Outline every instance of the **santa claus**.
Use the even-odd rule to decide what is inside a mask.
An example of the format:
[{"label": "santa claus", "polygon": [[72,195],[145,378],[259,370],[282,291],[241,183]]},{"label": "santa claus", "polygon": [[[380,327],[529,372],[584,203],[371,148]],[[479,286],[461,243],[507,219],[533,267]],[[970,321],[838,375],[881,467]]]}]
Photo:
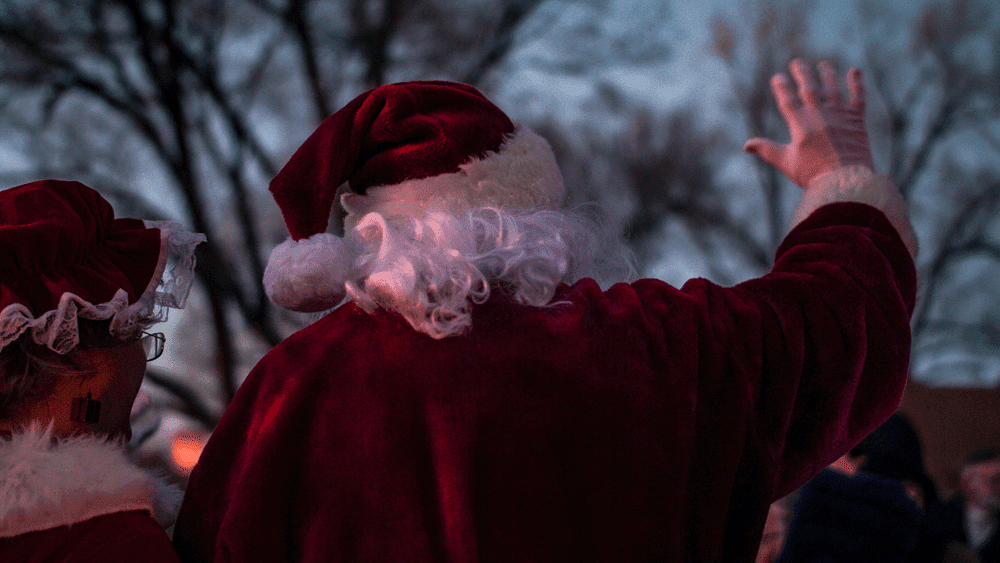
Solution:
[{"label": "santa claus", "polygon": [[[910,346],[909,317],[915,299],[915,240],[899,191],[873,168],[863,121],[864,97],[860,71],[850,70],[846,98],[832,67],[821,63],[819,77],[800,60],[790,66],[799,88],[782,73],[771,84],[793,137],[787,146],[755,138],[746,147],[802,185],[805,194],[768,275],[726,289],[700,278],[676,288],[656,279],[631,280],[631,263],[600,217],[566,207],[563,182],[549,145],[466,84],[417,82],[383,86],[364,93],[321,124],[270,185],[292,237],[272,253],[264,283],[274,303],[299,311],[333,310],[273,349],[253,370],[224,414],[192,474],[173,540],[183,561],[547,562],[753,561],[771,501],[795,489],[862,439],[896,409],[906,379]],[[338,187],[345,183],[346,234],[342,238],[324,233]]]}]

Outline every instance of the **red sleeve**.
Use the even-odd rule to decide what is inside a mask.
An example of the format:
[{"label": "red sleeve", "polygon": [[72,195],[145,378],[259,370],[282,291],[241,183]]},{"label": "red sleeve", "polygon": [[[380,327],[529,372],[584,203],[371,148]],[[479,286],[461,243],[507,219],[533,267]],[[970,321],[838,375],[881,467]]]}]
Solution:
[{"label": "red sleeve", "polygon": [[[751,405],[744,437],[747,451],[757,448],[763,461],[773,467],[775,499],[796,489],[862,439],[897,409],[907,379],[910,348],[909,318],[915,303],[916,275],[912,257],[882,212],[861,203],[840,203],[823,206],[790,232],[779,248],[771,273],[726,290],[703,280],[692,280],[682,290],[702,302],[704,315],[700,322],[700,374],[697,424],[702,436],[725,435],[728,404],[738,413],[742,402]],[[743,382],[726,376],[738,373],[750,376]],[[740,476],[757,474],[746,466]]]}]

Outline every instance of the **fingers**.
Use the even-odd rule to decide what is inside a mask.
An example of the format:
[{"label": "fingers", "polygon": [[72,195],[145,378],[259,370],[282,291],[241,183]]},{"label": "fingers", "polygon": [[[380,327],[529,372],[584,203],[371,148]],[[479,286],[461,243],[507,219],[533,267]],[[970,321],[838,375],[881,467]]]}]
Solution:
[{"label": "fingers", "polygon": [[[796,91],[785,74],[779,73],[772,77],[771,85],[780,109],[787,119],[790,112],[798,109],[803,105],[817,106],[823,102],[831,106],[839,106],[843,104],[842,89],[834,66],[826,60],[817,64],[821,85],[817,83],[814,71],[802,59],[795,59],[789,65],[790,71],[798,86]],[[851,68],[847,75],[850,108],[863,112],[865,105],[865,89],[860,69]]]},{"label": "fingers", "polygon": [[798,85],[798,92],[799,96],[806,104],[814,106],[819,105],[819,90],[812,70],[805,62],[800,59],[794,59],[790,65],[790,70]]},{"label": "fingers", "polygon": [[794,113],[802,105],[796,93],[789,78],[783,73],[776,73],[771,80],[771,87],[773,92],[779,109],[787,121],[794,119]]},{"label": "fingers", "polygon": [[842,104],[842,95],[838,77],[834,66],[829,62],[824,60],[817,64],[821,80],[826,101],[829,105],[838,106]]},{"label": "fingers", "polygon": [[853,67],[848,71],[847,80],[850,99],[850,104],[853,109],[863,112],[865,107],[865,89],[861,70],[857,68]]}]

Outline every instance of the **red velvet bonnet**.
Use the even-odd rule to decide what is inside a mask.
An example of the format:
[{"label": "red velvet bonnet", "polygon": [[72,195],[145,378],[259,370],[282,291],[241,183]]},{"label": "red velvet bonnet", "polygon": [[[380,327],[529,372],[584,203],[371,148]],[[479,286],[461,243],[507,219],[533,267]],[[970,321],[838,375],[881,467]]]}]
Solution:
[{"label": "red velvet bonnet", "polygon": [[[204,237],[181,231],[171,223],[149,224],[137,219],[115,218],[113,208],[99,193],[78,181],[42,180],[0,191],[0,349],[30,330],[37,342],[63,354],[78,343],[76,317],[101,320],[112,319],[112,334],[123,337],[136,331],[135,323],[141,319],[155,319],[163,307],[182,305],[193,276],[185,271],[193,268],[193,248]],[[175,266],[165,280],[170,252],[182,261],[183,276]],[[166,280],[172,282],[170,288],[161,287]]]}]

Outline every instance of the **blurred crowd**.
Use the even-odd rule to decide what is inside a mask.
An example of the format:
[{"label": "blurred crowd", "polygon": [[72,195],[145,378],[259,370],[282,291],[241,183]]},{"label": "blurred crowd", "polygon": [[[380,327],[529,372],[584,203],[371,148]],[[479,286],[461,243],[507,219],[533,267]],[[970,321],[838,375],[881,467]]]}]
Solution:
[{"label": "blurred crowd", "polygon": [[959,489],[946,498],[927,473],[919,436],[913,424],[904,414],[896,413],[849,452],[829,466],[800,489],[772,504],[756,563],[842,562],[919,563],[1000,563],[1000,533],[997,526],[1000,513],[1000,448],[987,448],[968,452],[959,469]]}]

